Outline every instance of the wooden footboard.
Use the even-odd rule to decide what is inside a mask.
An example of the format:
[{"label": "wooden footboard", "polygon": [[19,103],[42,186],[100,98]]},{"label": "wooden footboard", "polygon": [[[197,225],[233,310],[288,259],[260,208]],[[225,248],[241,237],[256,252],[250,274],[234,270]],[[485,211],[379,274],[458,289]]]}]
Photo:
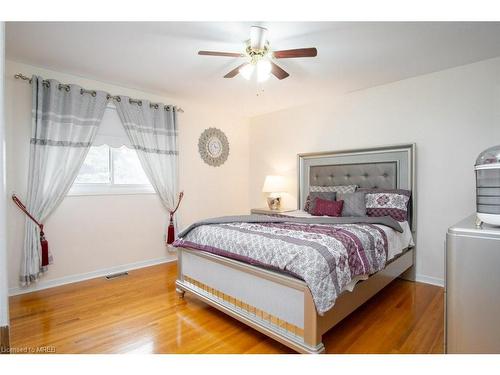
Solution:
[{"label": "wooden footboard", "polygon": [[316,312],[310,291],[303,281],[281,274],[245,264],[237,261],[215,255],[183,248],[178,248],[178,279],[176,283],[178,292],[182,293],[188,291],[207,303],[299,352],[306,353],[321,353],[325,348],[316,334]]},{"label": "wooden footboard", "polygon": [[318,315],[309,289],[303,281],[283,274],[271,271],[219,256],[199,251],[178,247],[178,278],[176,282],[177,290],[182,296],[187,291],[203,301],[291,348],[301,353],[320,353],[325,350],[321,335],[327,331],[413,264],[413,250],[408,251],[381,271],[358,285],[353,293],[345,292],[338,299],[335,307],[322,317]]}]

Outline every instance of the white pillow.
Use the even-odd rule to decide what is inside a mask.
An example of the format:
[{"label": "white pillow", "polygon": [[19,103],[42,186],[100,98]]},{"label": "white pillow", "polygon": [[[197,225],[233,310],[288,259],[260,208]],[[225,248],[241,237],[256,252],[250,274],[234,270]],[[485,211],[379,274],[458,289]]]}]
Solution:
[{"label": "white pillow", "polygon": [[330,192],[343,193],[341,194],[348,193],[352,193],[356,191],[357,185],[348,185],[326,186],[315,186],[313,185],[309,187],[309,192]]}]

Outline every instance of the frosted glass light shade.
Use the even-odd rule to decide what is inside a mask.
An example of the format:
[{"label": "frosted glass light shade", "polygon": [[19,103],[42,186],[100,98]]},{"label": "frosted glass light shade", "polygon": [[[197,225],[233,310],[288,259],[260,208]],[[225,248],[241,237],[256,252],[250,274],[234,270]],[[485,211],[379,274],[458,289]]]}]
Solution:
[{"label": "frosted glass light shade", "polygon": [[257,62],[257,81],[260,82],[266,81],[270,76],[270,75],[272,68],[270,61],[266,59],[264,59]]},{"label": "frosted glass light shade", "polygon": [[268,175],[270,176],[266,176],[264,184],[262,190],[265,193],[273,193],[284,192],[286,189],[286,185],[285,180],[282,176],[278,176]]},{"label": "frosted glass light shade", "polygon": [[246,65],[239,69],[239,72],[246,80],[250,80],[253,74],[254,70],[254,65],[249,63],[249,64]]}]

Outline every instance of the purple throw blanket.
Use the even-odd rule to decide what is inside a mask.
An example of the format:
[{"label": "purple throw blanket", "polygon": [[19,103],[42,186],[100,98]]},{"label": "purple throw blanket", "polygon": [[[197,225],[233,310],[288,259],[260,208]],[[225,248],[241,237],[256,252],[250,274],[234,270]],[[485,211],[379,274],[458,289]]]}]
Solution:
[{"label": "purple throw blanket", "polygon": [[385,232],[375,224],[382,224],[402,233],[399,223],[390,217],[330,218],[309,218],[275,217],[260,215],[226,217],[206,220],[194,224],[179,234],[179,238],[174,242],[174,246],[205,251],[264,267],[291,274],[305,281],[311,291],[318,313],[322,315],[334,305],[336,299],[348,284],[358,276],[373,274],[384,268],[387,260],[388,243]]}]

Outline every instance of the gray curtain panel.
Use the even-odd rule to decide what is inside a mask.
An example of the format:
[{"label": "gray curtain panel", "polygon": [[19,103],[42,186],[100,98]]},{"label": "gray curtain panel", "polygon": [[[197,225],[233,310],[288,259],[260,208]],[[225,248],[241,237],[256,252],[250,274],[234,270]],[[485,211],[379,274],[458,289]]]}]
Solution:
[{"label": "gray curtain panel", "polygon": [[117,111],[132,145],[136,152],[143,168],[152,185],[159,197],[164,207],[168,210],[175,207],[178,191],[178,151],[177,140],[178,136],[176,111],[171,106],[153,105],[148,101],[144,100],[138,103],[130,102],[130,98],[121,95],[120,100],[115,100]]},{"label": "gray curtain panel", "polygon": [[[72,185],[81,167],[96,134],[104,113],[108,99],[106,93],[97,91],[93,93],[86,92],[80,87],[76,85],[62,85],[54,80],[44,81],[41,77],[32,76],[32,128],[28,184],[28,192],[26,204],[28,211],[39,221],[43,223],[62,201]],[[37,280],[41,272],[45,271],[45,267],[41,267],[39,228],[30,219],[26,218],[24,250],[21,268],[20,278],[23,285],[28,285],[32,282]]]}]

